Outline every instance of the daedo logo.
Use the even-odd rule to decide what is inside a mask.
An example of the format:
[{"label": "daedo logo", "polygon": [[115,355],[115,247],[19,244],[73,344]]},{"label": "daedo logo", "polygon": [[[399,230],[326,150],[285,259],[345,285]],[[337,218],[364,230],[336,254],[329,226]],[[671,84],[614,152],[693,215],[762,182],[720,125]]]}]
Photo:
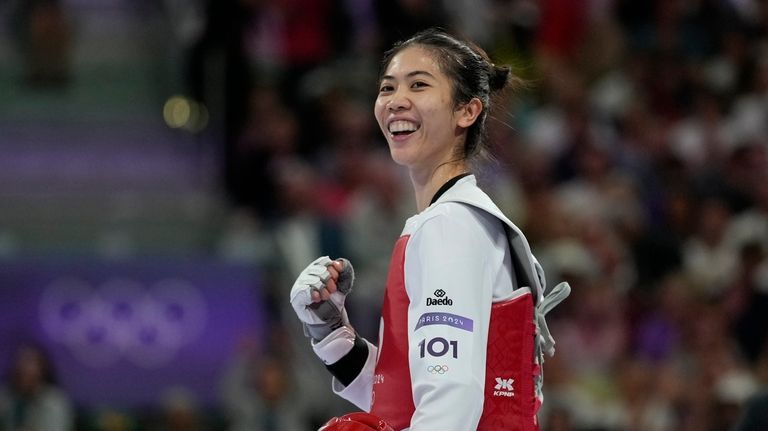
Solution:
[{"label": "daedo logo", "polygon": [[453,302],[449,297],[445,297],[446,293],[443,289],[436,289],[433,294],[437,297],[437,299],[428,297],[426,301],[426,306],[432,306],[443,305],[452,306]]},{"label": "daedo logo", "polygon": [[497,383],[494,388],[493,396],[514,397],[514,389],[513,387],[514,379],[510,378],[506,379],[499,377],[495,377],[496,383]]}]

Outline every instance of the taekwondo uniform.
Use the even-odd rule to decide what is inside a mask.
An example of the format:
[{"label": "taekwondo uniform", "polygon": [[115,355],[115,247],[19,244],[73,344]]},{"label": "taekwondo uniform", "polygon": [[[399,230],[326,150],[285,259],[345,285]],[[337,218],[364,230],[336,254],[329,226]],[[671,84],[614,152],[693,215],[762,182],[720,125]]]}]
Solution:
[{"label": "taekwondo uniform", "polygon": [[568,284],[562,283],[544,298],[544,274],[522,233],[476,184],[474,175],[456,177],[440,190],[429,207],[406,221],[404,229],[393,250],[382,313],[378,347],[366,341],[369,355],[360,373],[346,387],[334,378],[333,391],[366,411],[384,419],[397,430],[538,430],[536,414],[541,402],[541,367],[544,351],[552,354],[554,345],[543,315],[568,295]]}]

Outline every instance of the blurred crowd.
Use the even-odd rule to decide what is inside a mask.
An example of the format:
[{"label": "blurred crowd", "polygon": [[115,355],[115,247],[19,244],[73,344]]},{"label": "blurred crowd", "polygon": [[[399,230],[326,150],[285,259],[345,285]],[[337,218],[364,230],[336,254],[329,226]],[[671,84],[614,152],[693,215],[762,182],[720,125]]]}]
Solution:
[{"label": "blurred crowd", "polygon": [[[391,247],[415,205],[403,172],[391,160],[372,114],[379,60],[384,49],[421,28],[437,25],[477,41],[497,63],[508,64],[527,81],[526,89],[496,102],[489,137],[495,153],[476,167],[480,183],[527,235],[551,285],[566,279],[573,288],[572,296],[553,313],[550,327],[557,342],[556,355],[545,363],[545,403],[540,417],[545,431],[707,431],[768,429],[768,207],[768,0],[275,0],[211,1],[205,6],[205,25],[190,50],[186,70],[190,95],[209,106],[224,154],[222,188],[233,208],[214,252],[226,259],[258,265],[267,273],[265,299],[271,306],[271,338],[242,348],[222,382],[221,426],[233,430],[312,430],[329,417],[355,408],[331,395],[329,377],[312,353],[288,304],[287,294],[296,275],[317,256],[348,257],[358,273],[348,312],[358,332],[372,340],[377,339],[380,305]],[[175,428],[167,423],[158,429],[205,429],[203,423]],[[166,407],[187,406],[179,396]],[[46,431],[54,428],[0,428]]]},{"label": "blurred crowd", "polygon": [[[238,209],[227,244],[229,252],[252,250],[252,257],[274,269],[274,310],[284,310],[285,292],[295,274],[317,255],[347,256],[359,273],[350,313],[359,331],[375,340],[379,302],[390,248],[408,214],[414,211],[402,174],[390,160],[371,114],[378,57],[392,42],[426,26],[439,25],[480,42],[498,63],[511,64],[529,83],[526,91],[498,101],[490,135],[495,157],[477,167],[481,182],[507,213],[526,232],[553,285],[564,278],[573,285],[573,295],[553,319],[558,354],[546,364],[545,428],[555,430],[728,430],[738,422],[749,399],[768,387],[768,76],[768,2],[715,0],[631,1],[412,1],[388,2],[281,2],[240,5],[252,15],[245,25],[242,55],[252,90],[236,100],[244,118],[231,120],[227,189]],[[297,323],[288,313],[276,316],[290,334]],[[294,361],[309,350],[299,342],[293,352]],[[251,248],[243,242],[251,234]]]}]

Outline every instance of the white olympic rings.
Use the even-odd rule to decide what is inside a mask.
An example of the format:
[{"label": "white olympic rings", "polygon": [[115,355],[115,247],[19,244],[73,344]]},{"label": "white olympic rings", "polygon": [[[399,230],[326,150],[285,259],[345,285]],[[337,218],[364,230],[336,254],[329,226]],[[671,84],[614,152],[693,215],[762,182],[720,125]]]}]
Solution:
[{"label": "white olympic rings", "polygon": [[199,337],[207,321],[207,305],[200,290],[184,280],[173,278],[164,279],[148,286],[134,280],[122,278],[113,278],[97,286],[78,278],[64,277],[52,281],[42,292],[39,307],[39,318],[45,333],[54,341],[62,344],[81,362],[92,367],[104,367],[112,365],[121,360],[125,360],[139,367],[151,369],[165,366],[175,359],[179,350]]},{"label": "white olympic rings", "polygon": [[432,374],[440,374],[440,375],[444,374],[449,371],[449,367],[447,365],[431,365],[427,366],[427,371]]}]

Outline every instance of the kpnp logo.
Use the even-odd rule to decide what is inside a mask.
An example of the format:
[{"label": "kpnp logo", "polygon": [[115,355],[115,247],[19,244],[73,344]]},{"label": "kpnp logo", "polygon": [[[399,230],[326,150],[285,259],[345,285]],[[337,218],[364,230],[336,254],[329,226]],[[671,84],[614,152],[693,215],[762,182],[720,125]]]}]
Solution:
[{"label": "kpnp logo", "polygon": [[494,388],[493,396],[514,397],[514,389],[513,387],[514,379],[510,378],[506,379],[499,377],[495,377],[496,383],[497,383]]},{"label": "kpnp logo", "polygon": [[449,297],[445,297],[446,293],[443,289],[436,289],[433,294],[437,297],[437,299],[428,297],[426,301],[426,306],[441,305],[445,305],[452,306],[453,302]]}]

